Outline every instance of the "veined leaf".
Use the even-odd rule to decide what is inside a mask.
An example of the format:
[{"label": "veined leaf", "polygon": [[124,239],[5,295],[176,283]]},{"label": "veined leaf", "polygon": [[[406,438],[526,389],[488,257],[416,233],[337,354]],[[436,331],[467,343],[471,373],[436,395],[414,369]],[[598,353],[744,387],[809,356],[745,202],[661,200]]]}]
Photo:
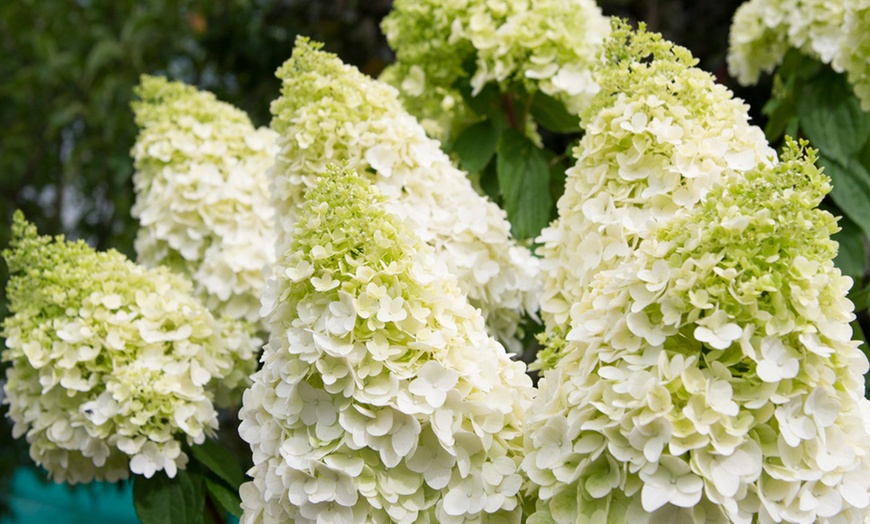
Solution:
[{"label": "veined leaf", "polygon": [[206,489],[213,499],[222,509],[238,518],[242,517],[241,500],[237,491],[233,491],[222,482],[205,477],[205,483]]},{"label": "veined leaf", "polygon": [[149,479],[138,475],[133,482],[133,498],[135,511],[142,524],[202,524],[205,504],[205,496],[203,480],[202,476],[189,471],[179,470],[173,479],[168,478],[164,472],[159,472]]},{"label": "veined leaf", "polygon": [[503,206],[511,223],[514,235],[521,239],[536,237],[548,223],[553,202],[550,193],[550,175],[547,155],[528,138],[514,129],[508,129],[502,135],[498,144],[497,171],[498,179],[503,197]]},{"label": "veined leaf", "polygon": [[503,118],[499,115],[471,125],[461,132],[454,143],[453,149],[460,159],[460,167],[470,173],[479,173],[489,162],[495,153],[503,126],[502,122]]},{"label": "veined leaf", "polygon": [[863,277],[865,273],[866,263],[866,253],[864,241],[864,235],[860,228],[847,216],[843,216],[839,221],[840,231],[833,236],[833,239],[839,243],[839,249],[837,257],[835,259],[835,263],[844,275],[850,276],[856,284],[852,287],[860,288]]},{"label": "veined leaf", "polygon": [[205,468],[214,473],[231,487],[237,489],[244,480],[244,473],[236,458],[229,450],[225,448],[216,441],[207,438],[203,444],[191,447],[191,452],[194,458]]},{"label": "veined leaf", "polygon": [[579,116],[571,114],[565,107],[563,103],[551,96],[540,91],[534,94],[530,110],[532,115],[538,124],[551,131],[559,133],[576,133],[581,131]]},{"label": "veined leaf", "polygon": [[830,195],[833,200],[848,218],[852,220],[866,235],[870,236],[870,174],[862,164],[854,159],[847,159],[845,164],[831,158],[823,154],[819,154],[819,164],[824,166],[825,172],[831,179],[833,188]]},{"label": "veined leaf", "polygon": [[818,148],[822,154],[835,159],[842,163],[859,152],[870,137],[870,114],[861,111],[860,103],[847,83],[844,75],[836,75],[832,73],[817,76],[804,87],[798,102],[798,112],[801,127],[813,146]]}]

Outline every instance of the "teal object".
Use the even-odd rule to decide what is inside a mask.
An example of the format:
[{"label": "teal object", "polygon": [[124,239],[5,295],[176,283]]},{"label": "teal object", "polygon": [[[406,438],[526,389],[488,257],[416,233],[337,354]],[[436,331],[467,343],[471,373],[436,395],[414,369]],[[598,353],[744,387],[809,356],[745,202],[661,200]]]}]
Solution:
[{"label": "teal object", "polygon": [[19,468],[14,475],[8,501],[13,513],[8,517],[1,519],[4,524],[139,524],[133,505],[132,485],[129,481],[121,485],[96,482],[73,487],[45,480],[44,472],[30,468]]}]

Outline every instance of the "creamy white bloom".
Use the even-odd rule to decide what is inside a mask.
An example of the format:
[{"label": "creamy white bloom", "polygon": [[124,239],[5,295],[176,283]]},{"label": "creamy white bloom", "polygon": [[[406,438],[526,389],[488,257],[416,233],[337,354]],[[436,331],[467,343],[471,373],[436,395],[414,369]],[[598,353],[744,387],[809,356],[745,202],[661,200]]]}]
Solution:
[{"label": "creamy white bloom", "polygon": [[149,477],[162,470],[171,478],[188,462],[180,443],[199,444],[218,427],[217,414],[213,405],[214,396],[236,388],[246,377],[238,375],[235,357],[258,344],[248,325],[227,319],[218,322],[192,295],[192,283],[164,268],[146,269],[131,262],[117,252],[95,252],[81,241],[75,243],[37,236],[35,227],[16,214],[10,251],[4,252],[11,274],[9,289],[11,315],[2,324],[7,347],[1,358],[11,364],[7,371],[3,402],[9,405],[14,437],[27,436],[31,458],[57,481],[73,483],[127,478],[131,472]]},{"label": "creamy white bloom", "polygon": [[164,265],[189,277],[195,282],[197,293],[216,314],[259,323],[259,302],[268,270],[274,262],[273,209],[269,201],[267,170],[272,164],[277,150],[275,133],[266,128],[255,129],[244,112],[217,100],[211,93],[157,77],[143,76],[137,91],[140,100],[133,103],[140,132],[132,151],[136,172],[133,176],[137,200],[131,212],[141,223],[135,243],[139,261],[149,267]]},{"label": "creamy white bloom", "polygon": [[[605,89],[584,115],[586,133],[574,151],[576,164],[567,171],[566,190],[558,202],[559,218],[540,235],[544,294],[540,303],[551,346],[571,329],[571,306],[581,300],[596,274],[621,264],[657,224],[668,221],[678,210],[694,208],[718,182],[740,175],[760,162],[769,162],[776,157],[759,128],[749,125],[748,108],[710,75],[692,66],[697,63],[687,50],[661,42],[646,41],[632,43],[627,59],[614,59],[626,51],[617,40],[608,40],[603,65],[595,70],[596,80]],[[667,264],[660,263],[641,274],[646,284],[631,289],[632,298],[642,303],[654,301],[668,275]],[[643,329],[654,339],[667,335],[638,314],[621,319],[635,330]],[[550,368],[558,358],[558,350],[539,353],[539,365]],[[734,337],[733,328],[722,326],[723,331],[714,333],[708,325],[700,329],[710,337]],[[651,57],[655,59],[647,65],[642,61]],[[610,320],[601,319],[602,327]]]},{"label": "creamy white bloom", "polygon": [[[279,299],[263,305],[273,335],[264,352],[262,369],[254,375],[254,384],[245,394],[239,433],[251,446],[253,457],[252,481],[242,486],[243,522],[465,522],[484,519],[520,520],[523,482],[518,470],[523,449],[521,420],[534,391],[522,363],[512,361],[502,346],[486,334],[481,313],[469,305],[452,275],[429,271],[438,264],[434,249],[418,239],[399,217],[388,212],[390,203],[363,177],[345,169],[331,168],[306,192],[289,247],[280,258],[273,282]],[[299,268],[303,259],[311,277],[297,280],[279,269]],[[336,282],[335,286],[317,285],[314,280]]]},{"label": "creamy white bloom", "polygon": [[[387,70],[382,78],[399,89],[405,106],[426,125],[432,136],[445,140],[468,125],[474,118],[455,87],[456,81],[469,79],[475,95],[491,82],[503,92],[520,84],[529,95],[539,91],[560,100],[572,114],[578,114],[600,89],[590,73],[602,44],[609,31],[609,23],[594,0],[398,0],[381,25],[390,45],[396,52],[397,62]],[[474,71],[466,71],[466,64],[473,59]]]},{"label": "creamy white bloom", "polygon": [[415,234],[435,248],[436,265],[457,276],[460,286],[474,305],[482,310],[489,330],[511,349],[518,350],[517,332],[522,316],[537,312],[539,262],[512,238],[504,210],[475,193],[465,173],[455,168],[436,142],[428,138],[420,125],[402,108],[395,89],[367,77],[353,67],[343,64],[336,56],[318,50],[318,46],[300,38],[291,59],[277,72],[283,81],[282,96],[273,103],[273,128],[280,133],[280,153],[272,172],[273,203],[278,215],[278,252],[282,253],[292,241],[304,190],[313,185],[330,162],[341,162],[370,178],[386,197],[389,210],[410,225]]},{"label": "creamy white bloom", "polygon": [[[837,229],[835,217],[817,207],[831,186],[815,164],[815,153],[790,141],[780,160],[760,157],[754,167],[717,179],[703,196],[658,219],[633,240],[630,251],[588,278],[588,287],[571,302],[567,335],[557,343],[555,364],[539,382],[540,391],[524,421],[526,453],[522,467],[538,487],[539,501],[534,521],[577,522],[591,515],[610,522],[865,522],[870,514],[870,498],[862,495],[870,484],[870,439],[863,377],[869,362],[851,337],[852,304],[846,297],[852,281],[832,265],[838,246],[829,238]],[[622,57],[644,57],[637,51],[652,51],[647,69],[668,68],[669,45],[643,32],[635,33],[623,27],[613,33]],[[715,119],[707,105],[685,106],[690,119]],[[646,125],[640,118],[627,125],[636,129]],[[606,186],[619,193],[623,186],[614,182]],[[630,71],[645,71],[636,61]],[[806,308],[810,296],[819,306]],[[685,72],[672,78],[687,78],[693,73]],[[691,89],[678,92],[692,97]]]},{"label": "creamy white bloom", "polygon": [[865,111],[870,109],[870,66],[866,59],[870,50],[870,40],[867,36],[870,25],[870,3],[866,0],[750,0],[740,6],[734,16],[731,27],[729,52],[727,58],[730,73],[743,85],[755,84],[762,73],[771,73],[782,61],[791,47],[830,66],[837,72],[845,72]]}]

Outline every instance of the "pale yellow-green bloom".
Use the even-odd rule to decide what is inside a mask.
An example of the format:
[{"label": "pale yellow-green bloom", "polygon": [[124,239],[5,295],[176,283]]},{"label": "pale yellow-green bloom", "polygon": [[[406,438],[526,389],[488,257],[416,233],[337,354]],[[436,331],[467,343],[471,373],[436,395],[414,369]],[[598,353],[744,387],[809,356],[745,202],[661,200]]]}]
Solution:
[{"label": "pale yellow-green bloom", "polygon": [[727,59],[730,73],[743,85],[755,84],[762,73],[771,73],[783,60],[788,50],[793,48],[832,67],[835,71],[846,74],[865,111],[870,110],[870,65],[866,58],[870,53],[870,2],[862,0],[750,0],[739,7],[732,21],[729,50]]},{"label": "pale yellow-green bloom", "polygon": [[347,167],[368,177],[386,197],[388,209],[407,223],[416,234],[434,248],[438,264],[457,276],[461,288],[474,306],[481,308],[489,330],[512,350],[519,350],[519,326],[524,315],[534,315],[537,309],[539,267],[537,259],[511,237],[510,225],[503,210],[475,192],[465,173],[454,167],[437,142],[427,137],[419,123],[402,108],[396,89],[370,78],[304,39],[299,39],[292,56],[278,71],[282,84],[282,96],[272,103],[273,129],[280,134],[278,159],[271,172],[274,204],[278,217],[278,253],[282,253],[292,241],[304,192],[315,184],[330,162],[345,162]]},{"label": "pale yellow-green bloom", "polygon": [[577,114],[585,107],[599,89],[591,74],[602,44],[609,31],[609,24],[594,0],[396,0],[391,12],[381,24],[390,46],[396,51],[397,62],[383,78],[398,88],[408,109],[426,125],[431,135],[442,140],[451,138],[468,123],[471,113],[456,87],[456,82],[469,82],[475,95],[491,82],[503,93],[517,86],[530,95],[539,91],[562,102],[570,113]]},{"label": "pale yellow-green bloom", "polygon": [[863,395],[867,359],[852,339],[853,304],[846,297],[852,282],[834,266],[836,218],[817,207],[830,188],[828,180],[814,164],[815,156],[792,142],[775,165],[760,164],[739,178],[726,179],[711,190],[704,202],[657,226],[621,264],[596,274],[587,293],[572,307],[572,324],[560,362],[539,381],[540,393],[524,422],[527,452],[522,466],[540,489],[539,518],[552,517],[557,522],[575,522],[580,515],[600,515],[613,522],[659,522],[665,519],[689,522],[865,522],[870,508],[870,405]]},{"label": "pale yellow-green bloom", "polygon": [[[524,423],[526,453],[522,467],[538,490],[537,510],[529,522],[765,522],[866,522],[870,505],[870,403],[863,396],[868,361],[852,337],[853,306],[846,296],[852,282],[834,266],[836,218],[817,208],[831,185],[815,163],[815,152],[790,141],[779,160],[770,153],[759,129],[748,127],[745,106],[696,68],[689,52],[644,31],[617,24],[597,77],[607,95],[594,101],[565,199],[560,204],[560,222],[547,233],[544,269],[559,268],[543,302],[550,343],[541,360],[548,366]],[[595,255],[585,273],[575,270],[591,253]]]},{"label": "pale yellow-green bloom", "polygon": [[539,366],[550,367],[560,358],[560,340],[572,325],[571,307],[582,299],[596,275],[623,262],[656,224],[669,220],[680,209],[690,209],[703,202],[712,187],[726,179],[740,176],[760,162],[770,162],[775,156],[760,129],[749,124],[748,107],[708,73],[695,67],[696,61],[687,50],[662,40],[659,35],[645,32],[628,35],[623,28],[605,44],[603,59],[593,73],[602,90],[583,114],[586,133],[574,151],[576,164],[567,171],[566,190],[557,205],[560,217],[540,235],[544,291],[541,301],[542,315],[547,328],[548,348],[539,354]]},{"label": "pale yellow-green bloom", "polygon": [[433,522],[456,523],[493,519],[508,522],[520,522],[523,480],[519,472],[522,449],[522,417],[534,391],[522,363],[512,361],[500,344],[486,334],[482,314],[468,303],[454,277],[438,262],[435,250],[416,236],[403,220],[389,212],[388,199],[366,178],[346,169],[333,167],[317,177],[298,210],[291,243],[280,258],[263,303],[272,337],[264,352],[262,369],[254,375],[254,385],[245,393],[239,433],[251,446],[254,464],[252,480],[241,487],[243,522]]},{"label": "pale yellow-green bloom", "polygon": [[245,113],[216,99],[213,94],[159,77],[143,76],[137,91],[139,98],[133,105],[140,132],[132,152],[136,171],[134,178],[136,201],[132,213],[141,222],[135,244],[139,262],[149,267],[164,265],[193,279],[196,293],[214,313],[255,323],[259,321],[259,301],[268,271],[274,262],[274,213],[269,201],[267,170],[272,164],[277,151],[274,132],[267,128],[255,129]]},{"label": "pale yellow-green bloom", "polygon": [[181,444],[199,444],[218,427],[213,401],[216,392],[225,393],[242,385],[248,376],[240,372],[240,360],[257,342],[246,325],[230,319],[219,321],[193,296],[191,282],[162,268],[147,269],[133,263],[116,251],[96,252],[84,243],[37,235],[36,228],[16,213],[10,247],[4,254],[11,273],[8,289],[10,315],[2,325],[7,348],[1,356],[9,364],[4,391],[15,438],[26,436],[33,461],[44,467],[56,481],[74,483],[128,478],[130,472],[148,477],[161,470],[171,477],[188,462]]}]

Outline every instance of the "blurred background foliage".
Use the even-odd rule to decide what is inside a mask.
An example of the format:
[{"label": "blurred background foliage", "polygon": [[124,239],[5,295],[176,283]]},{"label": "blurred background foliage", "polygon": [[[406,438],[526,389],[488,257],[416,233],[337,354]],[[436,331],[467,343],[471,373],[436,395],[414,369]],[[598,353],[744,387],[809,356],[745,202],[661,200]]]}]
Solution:
[{"label": "blurred background foliage", "polygon": [[[297,33],[326,43],[326,49],[374,76],[393,58],[378,25],[391,6],[391,0],[148,0],[64,0],[60,1],[4,0],[0,7],[0,249],[8,244],[12,211],[21,208],[41,232],[85,239],[99,249],[115,248],[133,257],[132,243],[137,225],[128,212],[133,202],[131,149],[137,132],[129,105],[141,73],[164,75],[214,92],[218,97],[247,111],[256,125],[268,125],[270,101],[277,96],[279,84],[273,73],[289,56]],[[772,91],[770,81],[744,90],[726,76],[725,59],[731,17],[741,1],[699,2],[692,0],[599,0],[605,14],[646,21],[648,27],[689,48],[700,60],[700,66],[714,74],[752,105],[756,122],[763,126],[767,119],[759,112]],[[28,461],[23,440],[14,442],[5,415],[0,422],[0,512],[2,518],[12,470]],[[5,285],[9,271],[0,263],[0,318],[6,315]]]}]

